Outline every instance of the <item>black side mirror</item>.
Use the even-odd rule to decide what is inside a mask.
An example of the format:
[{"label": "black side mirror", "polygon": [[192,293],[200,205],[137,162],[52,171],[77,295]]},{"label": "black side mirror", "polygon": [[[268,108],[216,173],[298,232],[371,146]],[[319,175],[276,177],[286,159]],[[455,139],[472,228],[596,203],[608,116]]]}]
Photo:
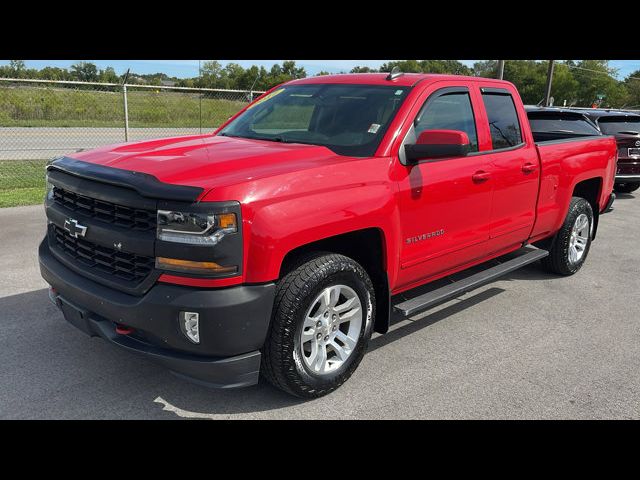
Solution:
[{"label": "black side mirror", "polygon": [[423,160],[439,158],[465,156],[469,153],[470,147],[468,136],[465,132],[453,130],[426,130],[421,133],[416,144],[405,145],[405,153],[407,162],[412,164]]}]

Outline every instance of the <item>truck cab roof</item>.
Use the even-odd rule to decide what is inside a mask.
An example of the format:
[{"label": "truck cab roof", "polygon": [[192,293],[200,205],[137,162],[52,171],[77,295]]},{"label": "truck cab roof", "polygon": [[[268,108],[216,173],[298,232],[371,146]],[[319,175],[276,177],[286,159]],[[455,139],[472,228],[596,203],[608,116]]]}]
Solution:
[{"label": "truck cab roof", "polygon": [[404,73],[392,79],[388,80],[389,73],[360,73],[356,74],[342,74],[315,76],[287,82],[287,85],[322,84],[353,84],[376,85],[390,85],[410,87],[414,86],[420,82],[425,81],[433,82],[438,81],[456,81],[473,82],[490,80],[491,82],[502,83],[506,85],[511,85],[511,83],[503,80],[489,79],[478,77],[444,74],[408,73]]}]

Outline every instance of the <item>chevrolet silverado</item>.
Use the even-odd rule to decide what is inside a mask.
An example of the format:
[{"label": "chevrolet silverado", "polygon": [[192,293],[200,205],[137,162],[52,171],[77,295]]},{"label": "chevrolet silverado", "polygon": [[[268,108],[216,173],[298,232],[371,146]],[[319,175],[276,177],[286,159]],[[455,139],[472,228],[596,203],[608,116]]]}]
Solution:
[{"label": "chevrolet silverado", "polygon": [[[288,393],[309,399],[334,391],[350,377],[364,356],[372,332],[386,333],[392,315],[409,316],[487,283],[501,275],[536,261],[556,275],[573,275],[584,265],[601,216],[612,204],[617,151],[614,137],[565,135],[559,139],[536,141],[518,92],[510,82],[483,78],[394,72],[387,74],[347,74],[299,79],[272,88],[212,133],[122,144],[57,158],[48,165],[45,205],[48,227],[38,251],[42,276],[50,285],[49,294],[68,322],[85,332],[160,363],[179,376],[214,387],[236,387],[256,384],[261,376]],[[490,262],[487,268],[448,285],[417,294],[414,288]]]}]

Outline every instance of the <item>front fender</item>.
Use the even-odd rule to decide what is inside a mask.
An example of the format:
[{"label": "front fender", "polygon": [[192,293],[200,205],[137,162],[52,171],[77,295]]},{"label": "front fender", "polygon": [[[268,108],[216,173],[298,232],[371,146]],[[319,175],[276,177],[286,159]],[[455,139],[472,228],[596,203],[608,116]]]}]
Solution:
[{"label": "front fender", "polygon": [[368,228],[378,228],[382,233],[389,278],[395,278],[396,253],[400,249],[396,243],[399,218],[395,201],[395,193],[391,183],[378,182],[374,184],[354,185],[320,191],[278,199],[253,209],[247,208],[250,219],[249,228],[245,230],[247,244],[245,268],[245,282],[252,283],[272,281],[278,278],[284,257],[296,248],[338,235]]}]

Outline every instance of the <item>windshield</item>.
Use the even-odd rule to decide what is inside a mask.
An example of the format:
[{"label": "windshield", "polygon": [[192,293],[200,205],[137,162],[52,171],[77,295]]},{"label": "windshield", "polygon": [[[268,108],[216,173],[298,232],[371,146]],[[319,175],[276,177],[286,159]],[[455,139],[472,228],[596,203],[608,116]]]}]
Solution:
[{"label": "windshield", "polygon": [[609,118],[601,118],[598,122],[601,129],[604,134],[611,135],[623,133],[634,134],[640,134],[640,117],[636,118],[626,118],[622,119],[619,117],[613,117]]},{"label": "windshield", "polygon": [[406,97],[410,87],[363,85],[315,84],[285,86],[272,92],[255,103],[223,129],[218,135],[291,143],[301,143],[325,146],[340,155],[364,157],[373,155],[396,112]]}]

